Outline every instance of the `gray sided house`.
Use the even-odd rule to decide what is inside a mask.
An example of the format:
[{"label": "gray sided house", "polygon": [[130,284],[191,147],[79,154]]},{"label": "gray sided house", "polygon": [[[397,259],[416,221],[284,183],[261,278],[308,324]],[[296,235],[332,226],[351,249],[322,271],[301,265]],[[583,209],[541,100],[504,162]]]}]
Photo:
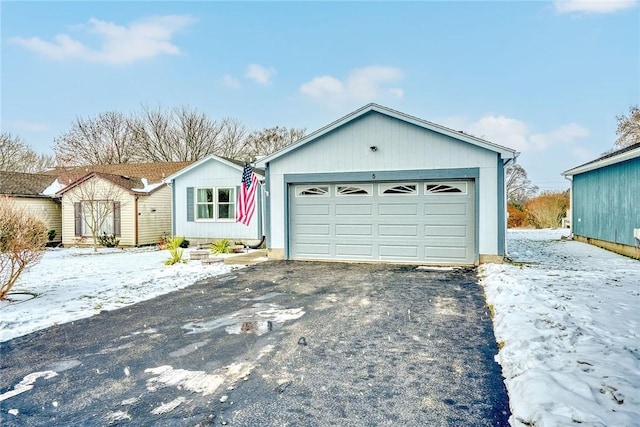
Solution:
[{"label": "gray sided house", "polygon": [[505,166],[517,157],[517,151],[375,104],[369,104],[305,137],[292,145],[257,162],[257,166],[266,168],[266,225],[269,256],[275,259],[368,261],[383,261],[441,265],[472,265],[481,262],[502,260],[505,254],[506,236]]},{"label": "gray sided house", "polygon": [[[239,191],[243,173],[243,162],[210,155],[170,176],[164,181],[172,187],[172,235],[185,237],[192,244],[202,244],[223,238],[242,241],[259,239],[263,236],[262,215],[262,190],[258,188],[256,194],[256,210],[248,226],[236,221],[235,215]],[[264,178],[263,171],[255,170],[260,180]]]},{"label": "gray sided house", "polygon": [[61,217],[61,203],[59,197],[55,197],[55,193],[59,187],[57,184],[56,177],[51,175],[0,171],[0,196],[5,196],[11,199],[14,205],[36,216],[44,221],[50,231],[54,230],[50,235],[52,243],[57,243],[61,241],[62,218]]},{"label": "gray sided house", "polygon": [[571,180],[572,233],[577,240],[584,241],[640,260],[640,144],[635,144],[564,172],[563,175]]}]

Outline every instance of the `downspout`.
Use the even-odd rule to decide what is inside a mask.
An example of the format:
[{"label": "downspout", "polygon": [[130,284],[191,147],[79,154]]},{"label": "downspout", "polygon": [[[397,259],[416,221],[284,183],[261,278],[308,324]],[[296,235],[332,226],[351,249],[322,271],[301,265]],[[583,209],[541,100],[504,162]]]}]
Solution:
[{"label": "downspout", "polygon": [[139,208],[138,204],[139,200],[139,196],[135,194],[135,227],[134,242],[134,246],[138,248],[139,236],[139,222],[138,218],[139,214],[138,210]]},{"label": "downspout", "polygon": [[506,167],[513,163],[515,164],[517,157],[520,153],[515,153],[514,157],[509,159],[503,160],[503,169],[502,174],[503,188],[502,192],[504,196],[503,197],[503,203],[502,210],[504,214],[503,224],[501,226],[504,231],[503,234],[503,257],[507,257],[509,252],[508,251],[508,240],[506,236],[507,231],[508,227],[507,228],[508,217],[507,219],[508,211],[508,201],[505,175]]},{"label": "downspout", "polygon": [[176,200],[175,187],[174,185],[175,179],[174,179],[167,183],[167,184],[171,190],[171,237],[175,236],[176,234],[176,217],[175,219],[176,211]]},{"label": "downspout", "polygon": [[570,183],[570,204],[569,209],[571,210],[570,227],[570,233],[569,238],[573,238],[574,211],[573,206],[574,206],[573,195],[573,177],[572,175],[566,176],[568,175],[564,175],[564,178],[567,179]]}]

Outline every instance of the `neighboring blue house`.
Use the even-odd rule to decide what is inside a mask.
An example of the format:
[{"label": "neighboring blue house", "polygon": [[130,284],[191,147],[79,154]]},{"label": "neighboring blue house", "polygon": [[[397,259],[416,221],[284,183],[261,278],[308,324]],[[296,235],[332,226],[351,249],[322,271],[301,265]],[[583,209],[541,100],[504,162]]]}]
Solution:
[{"label": "neighboring blue house", "polygon": [[640,260],[640,143],[606,155],[595,160],[566,171],[562,174],[571,180],[572,231],[575,238]]},{"label": "neighboring blue house", "polygon": [[515,150],[375,104],[369,104],[305,137],[280,151],[258,161],[256,166],[265,168],[267,178],[265,219],[269,257],[273,259],[365,261],[390,261],[416,264],[469,265],[503,260],[506,249],[506,226],[505,167],[519,155]]},{"label": "neighboring blue house", "polygon": [[[253,240],[262,238],[262,192],[259,187],[256,193],[256,210],[248,226],[236,221],[235,216],[238,195],[243,172],[243,162],[210,155],[166,178],[165,182],[172,187],[172,235],[185,237],[193,245],[208,243],[217,239],[242,240]],[[255,170],[260,180],[264,180],[264,172]]]}]

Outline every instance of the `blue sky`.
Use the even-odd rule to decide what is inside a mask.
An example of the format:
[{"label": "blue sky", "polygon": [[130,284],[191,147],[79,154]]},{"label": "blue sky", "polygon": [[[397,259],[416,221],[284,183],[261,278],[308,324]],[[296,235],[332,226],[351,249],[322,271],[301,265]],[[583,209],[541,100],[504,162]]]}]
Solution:
[{"label": "blue sky", "polygon": [[76,116],[86,117],[113,110],[127,113],[140,110],[141,104],[166,107],[189,105],[217,119],[234,117],[253,130],[271,126],[303,127],[311,132],[372,101],[522,151],[518,162],[526,168],[532,181],[545,191],[569,187],[560,172],[590,160],[614,146],[617,115],[626,114],[630,106],[640,103],[640,9],[637,0],[609,1],[534,1],[400,2],[146,2],[55,2],[1,1],[1,130],[19,135],[36,150],[50,153],[56,137],[68,130]]}]

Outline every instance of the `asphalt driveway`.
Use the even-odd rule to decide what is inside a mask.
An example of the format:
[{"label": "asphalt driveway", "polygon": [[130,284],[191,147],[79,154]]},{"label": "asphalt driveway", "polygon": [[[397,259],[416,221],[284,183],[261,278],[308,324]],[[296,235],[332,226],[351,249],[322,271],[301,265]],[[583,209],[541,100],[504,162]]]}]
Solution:
[{"label": "asphalt driveway", "polygon": [[268,262],[197,283],[191,287],[129,307],[38,332],[0,344],[0,426],[100,425],[163,426],[383,426],[390,425],[471,426],[508,425],[508,402],[499,367],[493,359],[497,351],[490,319],[473,269],[434,270],[398,265],[286,262]]}]

